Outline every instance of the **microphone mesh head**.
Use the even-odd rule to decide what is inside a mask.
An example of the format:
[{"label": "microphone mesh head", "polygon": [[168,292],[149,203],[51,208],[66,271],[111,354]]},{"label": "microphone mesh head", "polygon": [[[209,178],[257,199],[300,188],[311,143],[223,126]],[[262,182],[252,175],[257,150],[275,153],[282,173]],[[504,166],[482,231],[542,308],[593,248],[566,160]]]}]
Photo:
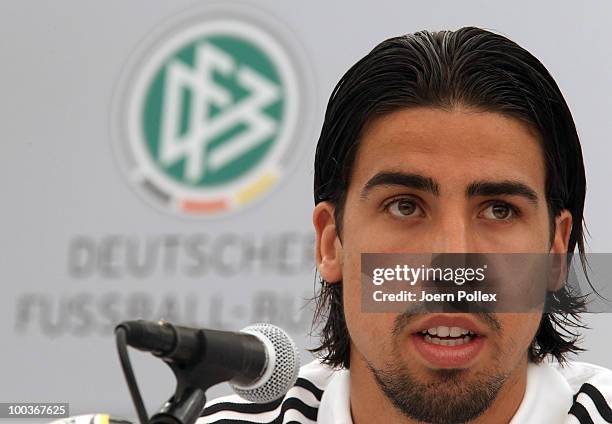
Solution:
[{"label": "microphone mesh head", "polygon": [[288,390],[295,384],[300,366],[299,352],[294,342],[285,331],[271,324],[263,323],[259,323],[248,326],[240,331],[245,332],[258,333],[269,340],[274,348],[275,354],[275,360],[272,371],[268,378],[250,387],[241,387],[231,384],[234,392],[244,399],[256,403],[267,403],[278,399],[285,395]]}]

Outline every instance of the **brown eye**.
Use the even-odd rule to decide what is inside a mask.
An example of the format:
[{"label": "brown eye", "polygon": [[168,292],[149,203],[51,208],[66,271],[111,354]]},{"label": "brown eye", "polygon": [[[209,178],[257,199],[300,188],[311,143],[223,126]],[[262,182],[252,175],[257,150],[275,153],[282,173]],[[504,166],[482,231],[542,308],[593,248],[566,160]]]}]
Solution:
[{"label": "brown eye", "polygon": [[486,218],[501,221],[506,221],[511,219],[514,217],[515,213],[512,207],[508,205],[499,203],[491,205],[486,209],[484,214]]},{"label": "brown eye", "polygon": [[389,204],[388,207],[389,212],[393,215],[401,218],[404,217],[408,217],[414,215],[418,208],[418,206],[414,200],[410,199],[398,199]]}]

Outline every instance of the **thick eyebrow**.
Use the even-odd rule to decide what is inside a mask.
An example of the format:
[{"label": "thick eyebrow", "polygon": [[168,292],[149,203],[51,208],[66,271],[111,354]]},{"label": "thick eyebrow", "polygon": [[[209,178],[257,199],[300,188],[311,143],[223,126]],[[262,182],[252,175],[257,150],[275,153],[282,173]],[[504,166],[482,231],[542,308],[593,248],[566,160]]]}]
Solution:
[{"label": "thick eyebrow", "polygon": [[522,182],[509,180],[506,180],[497,182],[485,181],[477,181],[470,183],[466,189],[466,197],[483,196],[497,196],[502,195],[517,196],[521,196],[527,199],[530,203],[537,204],[538,200],[538,197],[535,191],[530,187]]},{"label": "thick eyebrow", "polygon": [[438,183],[431,178],[418,174],[413,173],[391,172],[379,172],[368,181],[361,192],[361,198],[365,199],[370,191],[377,186],[400,186],[419,190],[432,193],[433,195],[438,196],[440,191]]}]

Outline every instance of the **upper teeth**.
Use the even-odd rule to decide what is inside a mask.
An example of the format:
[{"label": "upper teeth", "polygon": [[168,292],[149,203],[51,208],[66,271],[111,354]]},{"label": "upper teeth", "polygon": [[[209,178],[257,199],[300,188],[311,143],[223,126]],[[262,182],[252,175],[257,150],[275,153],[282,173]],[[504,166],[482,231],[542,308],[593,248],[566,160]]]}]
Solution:
[{"label": "upper teeth", "polygon": [[439,337],[460,337],[468,334],[473,335],[474,333],[469,330],[459,327],[455,327],[439,326],[437,327],[433,327],[422,331],[423,334],[437,335]]}]

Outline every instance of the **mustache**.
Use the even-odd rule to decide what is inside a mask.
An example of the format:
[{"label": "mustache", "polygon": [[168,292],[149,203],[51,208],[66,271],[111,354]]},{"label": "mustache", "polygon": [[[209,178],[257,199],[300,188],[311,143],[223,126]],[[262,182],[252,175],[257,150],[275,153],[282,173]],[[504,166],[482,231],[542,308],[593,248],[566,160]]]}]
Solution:
[{"label": "mustache", "polygon": [[[393,336],[398,336],[403,332],[405,328],[424,315],[432,314],[427,311],[418,312],[420,308],[416,308],[412,308],[410,311],[406,311],[399,315],[395,318],[392,332]],[[485,312],[480,312],[478,313],[471,313],[470,315],[474,316],[476,320],[487,326],[492,332],[499,334],[502,328],[501,323],[495,316],[494,314]]]}]

